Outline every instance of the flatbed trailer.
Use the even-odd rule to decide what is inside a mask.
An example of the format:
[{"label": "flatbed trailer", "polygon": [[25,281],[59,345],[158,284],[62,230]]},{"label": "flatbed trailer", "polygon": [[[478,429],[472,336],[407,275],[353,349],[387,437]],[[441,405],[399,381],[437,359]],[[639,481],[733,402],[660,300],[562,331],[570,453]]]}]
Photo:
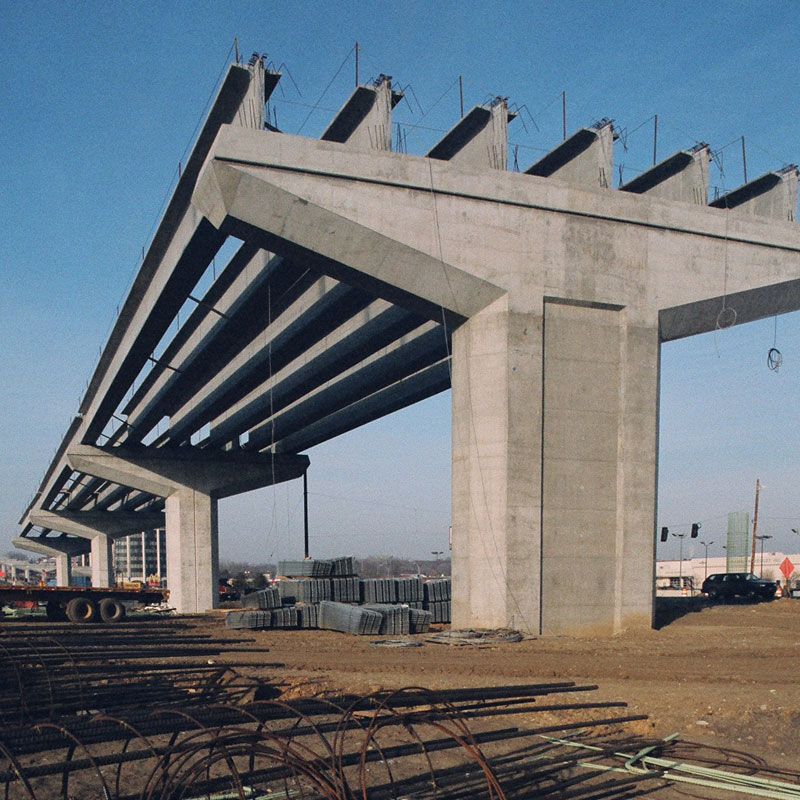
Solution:
[{"label": "flatbed trailer", "polygon": [[64,587],[0,584],[0,603],[19,601],[33,601],[45,605],[48,619],[56,621],[67,619],[72,622],[85,623],[99,621],[111,623],[123,620],[126,615],[126,602],[143,604],[164,602],[169,596],[169,590],[158,588],[128,589],[117,587]]}]

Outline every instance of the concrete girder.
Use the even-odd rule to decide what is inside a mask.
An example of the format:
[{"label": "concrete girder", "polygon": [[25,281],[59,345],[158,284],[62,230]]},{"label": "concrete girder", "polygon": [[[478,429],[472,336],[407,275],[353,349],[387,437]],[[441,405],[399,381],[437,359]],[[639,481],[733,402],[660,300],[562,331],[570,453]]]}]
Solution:
[{"label": "concrete girder", "polygon": [[391,111],[403,97],[403,92],[392,91],[391,76],[381,75],[374,85],[361,85],[356,88],[320,137],[321,140],[345,143],[352,149],[392,151],[392,124]]},{"label": "concrete girder", "polygon": [[646,193],[664,199],[706,205],[708,201],[710,151],[708,145],[703,143],[689,150],[679,151],[637,176],[627,183],[619,187],[620,191],[625,191],[640,194]]},{"label": "concrete girder", "polygon": [[307,347],[333,332],[340,324],[368,306],[372,299],[370,295],[323,275],[297,300],[292,309],[293,313],[278,316],[257,340],[225,363],[195,395],[183,398],[183,404],[172,410],[167,434],[171,440],[180,442],[190,436],[203,421],[229,408],[262,380],[265,373],[274,373],[301,355]]},{"label": "concrete girder", "polygon": [[318,281],[316,276],[279,259],[273,259],[273,270],[264,272],[229,313],[203,337],[191,338],[182,352],[185,358],[172,365],[174,368],[152,387],[139,408],[132,409],[127,420],[134,430],[126,437],[128,441],[141,442],[164,415],[171,415],[209,382],[217,382],[219,378],[219,364],[228,364],[243,351],[248,352],[270,322],[273,314],[280,319],[286,309],[310,291]]},{"label": "concrete girder", "polygon": [[350,320],[335,331],[336,342],[320,341],[304,353],[302,358],[276,371],[265,381],[256,387],[236,405],[229,408],[223,415],[211,420],[209,438],[203,442],[204,446],[217,446],[232,442],[237,435],[261,423],[271,415],[312,392],[326,382],[340,376],[380,350],[387,348],[423,323],[423,319],[380,300],[372,304],[357,317]]},{"label": "concrete girder", "polygon": [[416,373],[347,406],[285,438],[278,444],[277,451],[282,452],[285,448],[287,452],[296,447],[300,450],[305,450],[336,436],[346,433],[390,413],[426,399],[450,388],[450,362],[446,359],[423,369]]},{"label": "concrete girder", "polygon": [[473,107],[427,154],[427,157],[439,160],[452,161],[460,166],[473,169],[490,168],[500,170],[507,170],[508,146],[508,123],[514,119],[516,114],[509,112],[506,99],[498,97],[492,104]]},{"label": "concrete girder", "polygon": [[166,520],[167,566],[171,603],[182,613],[201,612],[218,605],[217,581],[219,565],[217,499],[302,476],[308,466],[308,456],[205,451],[192,448],[150,448],[121,446],[105,448],[83,445],[72,448],[66,457],[74,469],[166,498],[165,508]]},{"label": "concrete girder", "polygon": [[450,352],[447,333],[439,326],[426,322],[418,334],[405,336],[393,346],[379,353],[338,376],[302,398],[281,412],[277,413],[249,432],[248,447],[258,449],[269,447],[347,406],[388,386],[398,384],[402,379],[446,358]]},{"label": "concrete girder", "polygon": [[[118,379],[121,368],[138,372],[149,354],[146,341],[158,341],[172,318],[165,303],[158,303],[159,315],[153,316],[150,312],[155,309],[160,294],[174,272],[180,256],[200,225],[200,219],[190,206],[190,199],[200,169],[221,125],[234,122],[243,99],[247,96],[254,70],[231,64],[222,82],[144,258],[143,262],[124,301],[80,407],[51,463],[33,500],[24,513],[21,523],[28,529],[27,514],[35,506],[48,508],[64,479],[64,462],[66,450],[75,442],[96,439],[108,417],[120,403],[128,386]],[[265,94],[272,89],[277,81],[274,76],[263,85]],[[139,351],[133,361],[128,357],[137,341]]]},{"label": "concrete girder", "polygon": [[239,294],[247,291],[250,267],[256,266],[256,280],[261,270],[258,264],[264,260],[265,256],[256,243],[243,243],[225,267],[189,316],[163,351],[158,362],[154,364],[120,412],[126,416],[131,415],[142,405],[156,383],[163,380],[171,365],[182,361],[184,349],[189,341],[200,339],[219,322],[221,312],[227,315],[231,305]]},{"label": "concrete girder", "polygon": [[728,209],[734,213],[768,217],[778,220],[795,221],[798,198],[798,168],[793,164],[780,170],[767,173],[723,195],[710,203],[711,207]]},{"label": "concrete girder", "polygon": [[602,120],[593,126],[581,128],[524,171],[524,174],[555,178],[566,183],[583,188],[610,188],[612,184],[614,130],[612,121]]}]

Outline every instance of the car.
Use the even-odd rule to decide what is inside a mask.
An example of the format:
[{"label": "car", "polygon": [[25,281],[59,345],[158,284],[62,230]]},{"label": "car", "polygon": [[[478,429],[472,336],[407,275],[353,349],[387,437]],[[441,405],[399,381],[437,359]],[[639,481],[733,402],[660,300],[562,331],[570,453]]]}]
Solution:
[{"label": "car", "polygon": [[704,581],[701,588],[702,593],[707,595],[712,600],[730,600],[736,597],[741,597],[753,600],[766,600],[771,599],[775,596],[777,589],[777,582],[759,578],[752,573],[716,573],[708,576]]}]

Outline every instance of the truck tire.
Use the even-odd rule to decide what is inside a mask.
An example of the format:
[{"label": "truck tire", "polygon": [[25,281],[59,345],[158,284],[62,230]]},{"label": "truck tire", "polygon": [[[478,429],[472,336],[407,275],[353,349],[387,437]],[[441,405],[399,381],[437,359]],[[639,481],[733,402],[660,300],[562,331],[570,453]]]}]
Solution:
[{"label": "truck tire", "polygon": [[99,607],[99,612],[101,620],[105,623],[113,623],[122,621],[126,615],[126,609],[123,603],[119,599],[108,597],[100,600]]},{"label": "truck tire", "polygon": [[96,605],[91,599],[84,597],[77,597],[70,599],[66,607],[66,614],[68,619],[74,623],[90,623],[96,620],[98,614]]},{"label": "truck tire", "polygon": [[66,620],[66,615],[64,610],[60,603],[53,599],[48,599],[46,603],[45,610],[48,621],[58,622]]}]

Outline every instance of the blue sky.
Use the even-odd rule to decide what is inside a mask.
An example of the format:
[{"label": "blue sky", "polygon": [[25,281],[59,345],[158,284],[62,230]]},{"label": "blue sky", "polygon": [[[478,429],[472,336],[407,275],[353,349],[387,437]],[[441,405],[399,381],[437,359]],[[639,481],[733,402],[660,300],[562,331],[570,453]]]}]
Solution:
[{"label": "blue sky", "polygon": [[[800,68],[796,56],[796,5],[786,2],[402,2],[16,2],[0,0],[2,202],[0,206],[0,481],[0,551],[4,550],[81,397],[107,333],[210,96],[237,36],[241,53],[262,52],[287,74],[273,100],[280,128],[316,137],[345,99],[354,82],[354,43],[358,40],[361,81],[387,72],[409,97],[396,110],[412,154],[425,152],[459,117],[458,76],[462,74],[466,108],[500,94],[522,110],[510,129],[511,150],[523,170],[561,138],[561,93],[566,91],[567,131],[609,116],[624,134],[614,151],[625,181],[652,163],[654,113],[659,117],[658,157],[705,140],[718,154],[710,182],[724,191],[742,183],[741,135],[746,140],[748,177],[800,160]],[[662,350],[659,523],[681,532],[699,520],[714,555],[721,546],[727,511],[752,509],[756,477],[763,482],[759,527],[777,549],[800,550],[790,528],[800,526],[795,402],[800,386],[800,315],[748,325],[667,345]],[[311,451],[311,535],[314,554],[384,553],[421,558],[448,547],[450,443],[449,392]],[[299,481],[221,503],[221,555],[249,559],[297,556],[302,549],[302,501]],[[785,358],[778,374],[766,369],[766,353],[775,342]],[[678,554],[673,540],[658,550],[662,558]]]}]

